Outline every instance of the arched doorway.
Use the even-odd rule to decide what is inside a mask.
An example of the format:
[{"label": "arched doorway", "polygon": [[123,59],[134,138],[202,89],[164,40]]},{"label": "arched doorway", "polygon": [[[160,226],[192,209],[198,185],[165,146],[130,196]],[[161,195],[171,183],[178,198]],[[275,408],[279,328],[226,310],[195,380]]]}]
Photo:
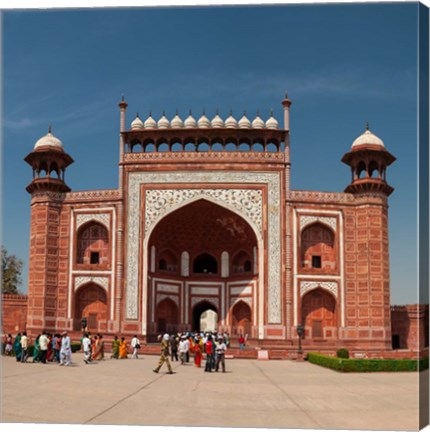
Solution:
[{"label": "arched doorway", "polygon": [[81,319],[85,316],[87,319],[87,329],[90,331],[106,331],[107,309],[107,296],[105,290],[96,284],[89,284],[79,289],[75,298],[75,330],[81,330]]},{"label": "arched doorway", "polygon": [[[216,307],[208,301],[203,301],[194,306],[192,313],[192,331],[216,331],[217,328],[207,328],[203,329],[202,320],[207,323],[216,323],[216,327],[218,322],[218,312]],[[211,321],[207,320],[206,321],[207,315],[212,316]],[[209,311],[215,312],[216,316],[210,313],[208,314]]]},{"label": "arched doorway", "polygon": [[245,334],[251,335],[251,326],[252,320],[251,309],[248,304],[241,300],[234,305],[232,312],[232,334],[236,334],[236,335],[240,334],[247,335]]},{"label": "arched doorway", "polygon": [[337,338],[337,327],[336,300],[330,293],[325,290],[319,288],[306,293],[302,300],[302,321],[305,327],[305,338],[316,339],[325,338],[323,339]]},{"label": "arched doorway", "polygon": [[166,298],[159,303],[158,304],[156,310],[156,317],[157,333],[159,334],[167,332],[170,333],[177,333],[178,315],[178,308],[175,302],[168,298]]},{"label": "arched doorway", "polygon": [[[177,307],[178,331],[215,330],[220,326],[230,332],[231,323],[228,318],[231,312],[226,303],[230,280],[239,286],[251,286],[244,295],[252,302],[254,297],[251,290],[258,290],[259,277],[258,270],[258,240],[253,227],[240,215],[220,205],[205,199],[199,199],[183,206],[168,214],[159,221],[150,233],[145,246],[150,253],[146,253],[147,261],[147,297],[143,296],[147,320],[147,335],[152,339],[158,332],[157,302],[160,296],[174,297]],[[201,315],[207,310],[211,310],[218,315],[211,317],[211,313],[201,321]],[[233,260],[235,256],[241,271],[233,271]],[[206,307],[195,305],[196,298],[206,301]],[[170,262],[176,266],[169,268]]]}]

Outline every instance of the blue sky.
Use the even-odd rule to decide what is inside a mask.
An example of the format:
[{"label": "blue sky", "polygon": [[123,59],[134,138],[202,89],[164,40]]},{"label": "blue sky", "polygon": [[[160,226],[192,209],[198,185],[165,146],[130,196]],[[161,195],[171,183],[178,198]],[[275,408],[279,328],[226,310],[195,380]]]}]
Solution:
[{"label": "blue sky", "polygon": [[[32,176],[31,169],[23,160],[51,124],[55,135],[63,141],[66,150],[76,161],[66,171],[66,181],[73,190],[116,188],[118,183],[117,173],[119,122],[118,103],[123,93],[129,105],[127,123],[132,121],[137,110],[144,119],[150,110],[157,119],[164,109],[171,119],[177,108],[183,119],[191,108],[195,117],[199,117],[204,107],[210,119],[218,108],[222,117],[227,117],[230,108],[238,119],[245,109],[251,119],[258,109],[265,120],[272,109],[278,120],[282,119],[281,101],[287,88],[293,103],[291,114],[292,189],[343,191],[350,180],[349,168],[339,161],[355,138],[364,132],[366,120],[397,160],[388,170],[388,181],[395,189],[389,201],[392,305],[417,302],[417,236],[416,232],[417,208],[417,27],[418,3],[382,4],[306,5],[179,8],[137,8],[85,10],[7,11],[3,13],[3,168],[2,242],[9,251],[28,261],[30,198],[25,189]],[[27,267],[24,276],[24,292],[27,278]]]}]

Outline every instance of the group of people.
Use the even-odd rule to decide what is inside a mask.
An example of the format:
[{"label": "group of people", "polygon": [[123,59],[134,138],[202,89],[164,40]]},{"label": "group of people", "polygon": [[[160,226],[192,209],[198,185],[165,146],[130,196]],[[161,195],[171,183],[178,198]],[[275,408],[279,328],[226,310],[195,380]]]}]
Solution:
[{"label": "group of people", "polygon": [[[228,333],[199,332],[189,333],[167,334],[157,336],[161,346],[161,354],[158,366],[154,371],[158,373],[162,365],[166,363],[169,373],[173,373],[169,358],[173,361],[180,361],[182,366],[190,362],[190,356],[193,355],[195,367],[201,368],[202,360],[205,354],[206,359],[204,372],[219,371],[219,366],[225,373],[225,353],[231,343]],[[71,342],[66,330],[61,334],[57,333],[53,335],[44,331],[42,334],[38,335],[34,341],[33,354],[33,363],[41,363],[54,362],[66,366],[71,364]],[[105,345],[103,336],[99,333],[93,337],[90,332],[85,332],[81,340],[81,345],[84,355],[84,362],[88,364],[94,360],[103,360],[105,356]],[[5,342],[5,355],[11,355],[14,351],[17,361],[24,363],[28,361],[30,341],[25,331],[16,335],[14,342],[11,333],[7,335]],[[119,338],[115,334],[112,344],[112,352],[111,359],[123,359],[128,358],[128,344],[124,337]],[[141,342],[135,334],[130,343],[133,359],[138,359],[138,351],[141,347]],[[246,339],[241,335],[239,341],[242,350]]]},{"label": "group of people", "polygon": [[[128,346],[127,342],[123,336],[120,341],[115,334],[112,344],[112,353],[111,358],[116,359],[124,359],[128,358]],[[138,351],[141,347],[140,341],[135,334],[131,341],[131,347],[133,351],[132,356],[133,360],[138,358]]]},{"label": "group of people", "polygon": [[[71,341],[66,331],[61,334],[52,334],[44,331],[36,337],[34,341],[32,356],[32,363],[40,363],[45,364],[48,362],[55,362],[62,366],[63,365],[70,365],[71,361]],[[29,354],[30,340],[25,331],[18,333],[13,341],[12,335],[8,334],[6,338],[5,349],[5,354],[10,356],[14,352],[17,362],[27,363],[30,356]]]},{"label": "group of people", "polygon": [[158,373],[163,364],[166,363],[169,374],[173,373],[169,358],[170,355],[172,361],[180,361],[182,366],[190,361],[190,354],[194,354],[194,365],[200,369],[204,353],[206,355],[205,372],[219,371],[220,364],[224,373],[225,371],[225,353],[230,343],[228,334],[216,334],[211,332],[201,333],[196,332],[194,333],[187,333],[172,335],[166,334],[157,336],[161,346],[161,356],[157,367],[153,372]]},{"label": "group of people", "polygon": [[87,364],[94,360],[104,360],[104,343],[103,336],[99,333],[93,337],[90,332],[85,332],[81,340],[81,346],[84,353],[84,362]]}]

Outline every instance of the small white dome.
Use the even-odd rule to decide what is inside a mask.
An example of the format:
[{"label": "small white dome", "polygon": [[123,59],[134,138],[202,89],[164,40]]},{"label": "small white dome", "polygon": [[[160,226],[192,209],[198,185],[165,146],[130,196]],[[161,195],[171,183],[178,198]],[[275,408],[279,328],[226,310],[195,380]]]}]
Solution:
[{"label": "small white dome", "polygon": [[259,115],[258,111],[257,114],[255,118],[252,122],[252,128],[257,129],[264,129],[265,124],[264,122]]},{"label": "small white dome", "polygon": [[367,144],[368,145],[374,145],[379,146],[385,148],[383,141],[369,130],[368,125],[366,127],[366,131],[353,142],[351,149],[358,146]]},{"label": "small white dome", "polygon": [[211,124],[209,119],[206,116],[204,112],[203,115],[199,118],[198,123],[197,122],[199,128],[210,128]]},{"label": "small white dome", "polygon": [[224,122],[217,112],[214,118],[212,119],[211,124],[212,128],[223,128],[224,126]]},{"label": "small white dome", "polygon": [[279,127],[278,121],[273,117],[273,113],[271,113],[271,117],[267,120],[265,125],[267,129],[278,129]]},{"label": "small white dome", "polygon": [[42,137],[35,143],[34,150],[36,150],[43,147],[50,147],[57,150],[64,151],[63,143],[56,137],[51,133],[51,127],[49,127],[49,131],[46,135]]},{"label": "small white dome", "polygon": [[159,120],[157,124],[158,128],[161,129],[166,129],[170,127],[170,123],[165,114],[163,110],[163,114],[162,116]]},{"label": "small white dome", "polygon": [[183,122],[181,118],[179,116],[177,111],[175,116],[171,121],[171,127],[174,128],[183,128]]},{"label": "small white dome", "polygon": [[144,128],[144,124],[143,123],[139,117],[139,115],[137,112],[136,117],[131,124],[131,128],[132,130],[137,129],[142,129]]},{"label": "small white dome", "polygon": [[232,112],[230,110],[230,114],[229,116],[225,121],[225,127],[228,128],[237,128],[238,126],[236,119],[232,116]]},{"label": "small white dome", "polygon": [[156,122],[153,118],[151,113],[150,113],[148,118],[145,120],[144,124],[144,128],[147,129],[155,129],[157,126]]},{"label": "small white dome", "polygon": [[242,117],[238,122],[239,128],[246,129],[251,127],[251,124],[250,120],[246,117],[246,113],[244,113]]},{"label": "small white dome", "polygon": [[197,126],[197,125],[196,121],[192,115],[191,111],[190,109],[189,116],[185,119],[184,124],[185,128],[196,128]]}]

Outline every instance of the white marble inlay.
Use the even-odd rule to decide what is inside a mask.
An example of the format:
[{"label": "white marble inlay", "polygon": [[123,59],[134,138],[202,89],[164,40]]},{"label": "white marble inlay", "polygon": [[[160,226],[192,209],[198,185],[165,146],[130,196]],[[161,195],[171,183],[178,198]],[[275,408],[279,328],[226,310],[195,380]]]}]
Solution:
[{"label": "white marble inlay", "polygon": [[303,230],[304,227],[315,222],[320,222],[329,226],[336,232],[336,230],[337,222],[336,217],[331,217],[313,216],[309,215],[303,216],[305,215],[300,215],[300,230]]},{"label": "white marble inlay", "polygon": [[192,295],[218,295],[219,291],[219,288],[199,287],[192,287],[191,290]]},{"label": "white marble inlay", "polygon": [[314,289],[318,288],[322,288],[329,291],[331,293],[337,298],[338,296],[338,283],[336,282],[318,281],[301,281],[300,284],[300,293],[302,297],[308,292]]},{"label": "white marble inlay", "polygon": [[247,294],[251,295],[252,293],[252,288],[251,286],[247,286],[245,287],[231,287],[230,290],[231,294],[234,295],[241,295],[239,294],[247,295]]},{"label": "white marble inlay", "polygon": [[219,310],[219,300],[218,298],[214,298],[196,297],[192,297],[191,300],[191,306],[193,307],[197,304],[203,301],[207,302],[213,305]]},{"label": "white marble inlay", "polygon": [[160,302],[167,298],[173,301],[178,307],[179,309],[179,302],[178,297],[174,295],[164,294],[157,294],[157,307]]},{"label": "white marble inlay", "polygon": [[[267,307],[268,319],[270,323],[281,323],[281,211],[280,207],[281,201],[280,172],[254,172],[214,171],[196,172],[178,171],[176,172],[134,172],[129,174],[127,225],[128,232],[127,247],[126,315],[127,319],[138,319],[138,278],[140,273],[139,256],[139,245],[142,239],[139,232],[141,213],[140,207],[141,203],[140,189],[141,185],[153,184],[210,183],[216,185],[221,181],[225,183],[253,184],[265,184],[268,188],[267,204],[268,254],[268,297]],[[145,208],[145,214],[149,215],[150,225],[145,219],[145,233],[150,234],[152,228],[167,214],[183,206],[200,199],[206,199],[231,210],[244,218],[253,229],[260,243],[263,237],[262,228],[262,222],[263,207],[261,190],[247,189],[191,189],[178,191],[178,195],[180,203],[175,202],[172,195],[159,212],[152,212],[151,208]],[[153,208],[160,207],[160,197],[152,201]],[[143,277],[144,290],[146,282]]]},{"label": "white marble inlay", "polygon": [[174,293],[178,293],[179,291],[179,286],[175,285],[161,284],[156,284],[156,288],[158,292],[163,291],[163,292]]},{"label": "white marble inlay", "polygon": [[74,278],[74,289],[77,290],[78,288],[84,284],[91,282],[99,285],[106,289],[107,292],[109,284],[109,278],[107,277],[95,276],[78,276]]},{"label": "white marble inlay", "polygon": [[81,213],[76,215],[76,230],[77,230],[84,224],[90,221],[93,221],[101,223],[103,225],[109,230],[110,226],[110,213],[95,214]]}]

